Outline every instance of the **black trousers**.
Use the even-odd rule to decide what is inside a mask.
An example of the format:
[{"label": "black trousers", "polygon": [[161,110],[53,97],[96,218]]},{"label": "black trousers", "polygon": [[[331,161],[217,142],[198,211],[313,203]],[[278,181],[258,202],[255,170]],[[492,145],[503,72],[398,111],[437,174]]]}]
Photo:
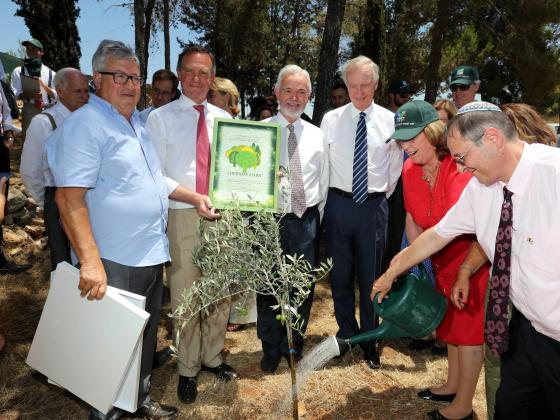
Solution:
[{"label": "black trousers", "polygon": [[[138,407],[142,406],[150,401],[149,393],[153,359],[157,341],[157,335],[163,291],[163,264],[144,267],[132,267],[116,263],[102,258],[102,262],[108,278],[108,285],[147,297],[146,298],[145,309],[150,315],[149,319],[143,334],[142,351],[139,386]],[[106,416],[92,408],[89,414],[89,419],[118,419],[121,415],[121,409],[112,409]]]},{"label": "black trousers", "polygon": [[406,212],[404,206],[404,194],[402,180],[402,176],[400,176],[394,191],[388,199],[387,201],[388,207],[388,221],[387,244],[383,267],[383,272],[387,269],[392,259],[401,249],[405,227]]},{"label": "black trousers", "polygon": [[509,328],[509,350],[501,356],[501,382],[496,395],[495,420],[506,420],[560,419],[560,342],[553,339],[536,331],[530,322],[514,306]]},{"label": "black trousers", "polygon": [[70,245],[67,237],[61,225],[59,211],[54,199],[56,188],[54,187],[45,187],[44,208],[44,214],[45,228],[47,235],[48,242],[50,250],[51,269],[55,270],[58,263],[65,261],[71,264]]},{"label": "black trousers", "polygon": [[[301,218],[288,216],[280,219],[280,238],[282,250],[286,254],[303,255],[313,268],[317,266],[320,217],[316,206],[307,210]],[[257,294],[257,334],[262,343],[263,351],[267,356],[277,358],[284,356],[289,356],[289,352],[286,329],[276,317],[281,311],[271,309],[271,306],[279,304],[273,296]],[[302,332],[305,332],[308,322],[313,299],[314,285],[309,295],[298,311],[304,320]],[[297,331],[292,330],[295,350],[300,354],[303,347],[303,336]]]},{"label": "black trousers", "polygon": [[[378,318],[374,311],[370,295],[374,280],[381,274],[386,246],[388,212],[387,203],[384,193],[377,193],[370,196],[367,201],[360,205],[356,204],[350,196],[342,196],[332,188],[329,192],[325,210],[325,222],[328,252],[333,261],[330,277],[336,319],[339,327],[337,337],[346,339],[356,335],[373,330],[378,324]],[[357,274],[359,282],[360,324],[355,319],[355,274]],[[375,351],[376,341],[360,343],[366,357]]]}]

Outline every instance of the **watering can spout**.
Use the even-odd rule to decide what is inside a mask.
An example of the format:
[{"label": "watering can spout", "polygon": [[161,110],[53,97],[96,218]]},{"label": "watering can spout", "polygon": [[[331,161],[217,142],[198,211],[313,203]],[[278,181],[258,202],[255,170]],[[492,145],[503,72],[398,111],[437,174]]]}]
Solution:
[{"label": "watering can spout", "polygon": [[351,344],[349,339],[345,339],[337,337],[335,337],[336,343],[337,343],[339,352],[338,353],[339,356],[349,349]]},{"label": "watering can spout", "polygon": [[347,339],[349,345],[353,345],[368,341],[391,338],[397,338],[410,336],[408,332],[387,321],[383,321],[379,327],[374,330],[363,333]]}]

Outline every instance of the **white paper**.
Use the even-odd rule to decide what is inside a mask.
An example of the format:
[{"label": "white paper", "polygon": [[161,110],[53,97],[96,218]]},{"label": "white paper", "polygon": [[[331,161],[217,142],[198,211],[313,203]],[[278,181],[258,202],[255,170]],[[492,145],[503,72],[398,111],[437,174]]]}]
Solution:
[{"label": "white paper", "polygon": [[42,373],[98,410],[105,414],[111,409],[133,358],[133,354],[150,315],[112,290],[103,299],[91,301],[80,297],[78,288],[79,280],[79,270],[67,263],[60,263],[51,282],[49,293],[27,359],[27,364]]}]

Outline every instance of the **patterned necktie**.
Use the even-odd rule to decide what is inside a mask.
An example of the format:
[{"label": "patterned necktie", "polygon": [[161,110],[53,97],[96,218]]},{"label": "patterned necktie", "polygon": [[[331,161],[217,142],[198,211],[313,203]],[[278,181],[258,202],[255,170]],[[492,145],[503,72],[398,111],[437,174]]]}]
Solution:
[{"label": "patterned necktie", "polygon": [[357,127],[355,145],[353,167],[353,174],[352,189],[353,199],[359,206],[366,201],[368,193],[368,180],[367,165],[368,161],[367,140],[367,131],[365,121],[365,113],[361,111]]},{"label": "patterned necktie", "polygon": [[512,197],[513,193],[504,187],[503,191],[504,195],[504,200],[502,205],[500,222],[498,228],[496,239],[494,259],[492,267],[492,274],[490,284],[490,289],[484,330],[485,340],[491,351],[496,357],[508,350],[508,309],[511,274],[512,221],[513,219]]},{"label": "patterned necktie", "polygon": [[293,124],[289,124],[288,127],[289,131],[288,144],[289,166],[289,177],[291,188],[291,204],[292,212],[300,219],[306,210],[306,205],[303,182],[299,150]]},{"label": "patterned necktie", "polygon": [[196,154],[196,192],[204,195],[208,195],[210,161],[210,149],[209,138],[205,118],[204,109],[204,105],[194,105],[194,107],[199,113],[199,117],[197,127]]}]

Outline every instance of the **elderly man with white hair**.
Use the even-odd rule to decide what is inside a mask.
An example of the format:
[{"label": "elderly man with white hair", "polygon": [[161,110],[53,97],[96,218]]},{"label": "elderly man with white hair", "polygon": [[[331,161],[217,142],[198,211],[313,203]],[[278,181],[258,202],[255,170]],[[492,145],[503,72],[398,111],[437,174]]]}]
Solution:
[{"label": "elderly man with white hair", "polygon": [[[316,266],[317,261],[320,215],[325,204],[328,185],[328,148],[323,131],[301,118],[311,93],[311,82],[308,72],[296,65],[290,64],[280,70],[275,87],[275,94],[280,106],[279,114],[265,121],[279,124],[281,128],[281,144],[280,159],[281,171],[278,213],[283,215],[280,221],[280,239],[283,252],[291,255],[295,254],[304,256],[311,266]],[[261,361],[261,367],[264,372],[271,373],[275,371],[283,355],[290,364],[290,359],[286,329],[276,317],[279,311],[270,308],[277,303],[271,296],[257,295],[257,333],[262,342],[264,356]],[[309,318],[313,296],[313,289],[298,311],[304,320],[301,330],[292,332],[296,354],[294,359],[299,360],[303,347],[303,337]]]},{"label": "elderly man with white hair", "polygon": [[[345,339],[374,329],[378,323],[368,294],[372,287],[373,279],[381,273],[387,237],[388,214],[387,199],[393,192],[402,170],[403,154],[397,145],[385,142],[394,131],[393,113],[374,103],[374,95],[378,85],[379,73],[378,66],[366,56],[359,56],[345,63],[342,73],[343,79],[348,89],[351,103],[331,111],[324,115],[321,126],[329,145],[330,182],[325,214],[328,253],[333,258],[333,266],[330,275],[336,320],[339,328],[336,336]],[[369,368],[377,369],[381,366],[376,341],[361,344]],[[360,323],[356,322],[354,282],[356,273],[359,281],[360,297]]]},{"label": "elderly man with white hair", "polygon": [[59,262],[66,261],[70,263],[70,248],[68,240],[59,222],[59,213],[54,199],[55,193],[54,181],[46,163],[45,147],[48,136],[58,127],[76,110],[86,104],[89,98],[88,78],[75,68],[68,67],[62,69],[56,73],[53,83],[55,88],[58,93],[59,101],[53,106],[33,117],[27,130],[21,157],[20,170],[24,184],[38,205],[44,209],[45,226],[48,237],[51,261],[51,268],[54,270]]}]

